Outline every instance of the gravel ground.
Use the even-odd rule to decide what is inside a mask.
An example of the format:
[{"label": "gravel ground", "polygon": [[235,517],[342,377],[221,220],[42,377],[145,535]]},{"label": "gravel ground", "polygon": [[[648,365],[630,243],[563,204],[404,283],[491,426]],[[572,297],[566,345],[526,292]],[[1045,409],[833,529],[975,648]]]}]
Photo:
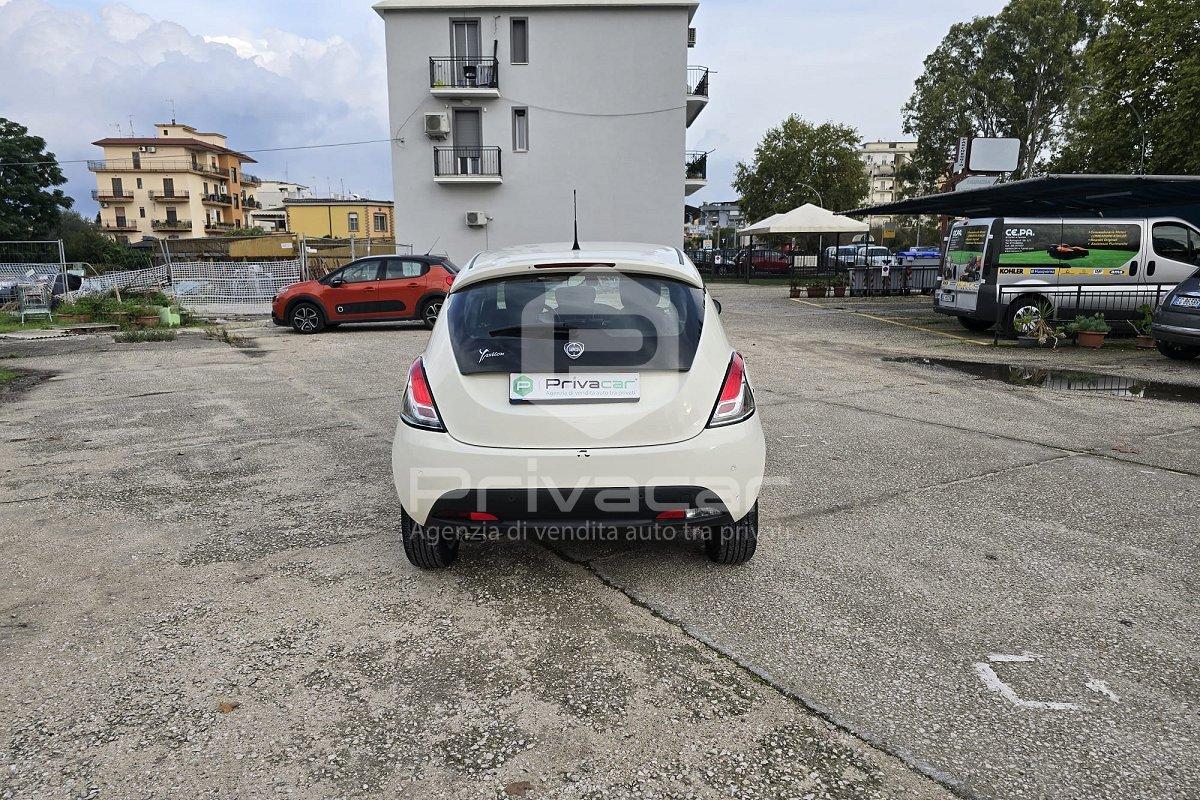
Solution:
[{"label": "gravel ground", "polygon": [[[767,429],[771,480],[763,499],[764,543],[749,566],[720,570],[685,545],[582,544],[558,550],[530,542],[467,546],[455,570],[434,575],[411,570],[401,554],[389,456],[404,371],[427,337],[409,325],[372,326],[305,338],[256,323],[240,328],[245,347],[192,335],[167,343],[115,345],[109,336],[0,344],[0,364],[38,374],[0,397],[4,447],[0,449],[0,675],[1,797],[749,797],[1184,797],[1197,791],[1195,527],[1170,512],[1200,487],[1197,406],[1013,387],[919,364],[885,363],[884,356],[920,355],[1100,369],[1133,377],[1200,384],[1200,369],[1128,350],[1032,352],[996,347],[929,313],[927,299],[788,301],[779,287],[715,286],[727,328],[749,360]],[[986,687],[977,664],[986,665],[1022,699],[1073,703],[1072,711],[1019,707]],[[1025,661],[989,661],[990,654],[1038,655]]]}]

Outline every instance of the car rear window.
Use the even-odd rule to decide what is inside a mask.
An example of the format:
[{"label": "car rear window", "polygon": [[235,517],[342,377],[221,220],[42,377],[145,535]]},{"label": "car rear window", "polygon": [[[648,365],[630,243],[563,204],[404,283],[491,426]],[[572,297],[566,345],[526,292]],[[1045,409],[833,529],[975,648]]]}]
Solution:
[{"label": "car rear window", "polygon": [[574,369],[627,369],[683,371],[691,369],[702,329],[704,308],[703,290],[676,281],[615,271],[581,273],[557,273],[495,280],[474,285],[453,294],[447,309],[450,337],[461,374],[500,372],[563,372]]}]

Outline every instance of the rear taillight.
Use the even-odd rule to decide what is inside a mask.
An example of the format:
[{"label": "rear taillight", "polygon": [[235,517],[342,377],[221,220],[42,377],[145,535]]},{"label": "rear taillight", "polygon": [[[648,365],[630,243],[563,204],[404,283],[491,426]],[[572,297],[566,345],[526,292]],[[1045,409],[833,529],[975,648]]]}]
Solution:
[{"label": "rear taillight", "polygon": [[422,358],[418,356],[410,369],[402,405],[401,417],[404,422],[411,426],[428,430],[444,432],[445,428],[440,418],[424,368]]},{"label": "rear taillight", "polygon": [[708,427],[717,427],[737,423],[749,418],[754,412],[755,408],[753,397],[742,356],[735,352],[732,357],[714,409],[709,420]]}]

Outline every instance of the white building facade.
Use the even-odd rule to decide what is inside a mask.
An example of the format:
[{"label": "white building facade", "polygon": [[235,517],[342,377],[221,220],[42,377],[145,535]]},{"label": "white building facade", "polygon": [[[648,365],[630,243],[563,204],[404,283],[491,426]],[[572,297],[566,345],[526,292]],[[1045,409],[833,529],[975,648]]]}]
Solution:
[{"label": "white building facade", "polygon": [[385,22],[394,191],[397,240],[412,243],[416,252],[443,252],[461,264],[481,250],[528,243],[569,241],[572,236],[572,190],[578,190],[580,238],[586,241],[639,241],[681,247],[684,195],[704,186],[706,165],[703,155],[686,151],[686,129],[708,102],[708,70],[687,65],[690,20],[698,5],[694,0],[384,0],[374,6]]},{"label": "white building facade", "polygon": [[917,146],[916,141],[877,141],[864,143],[861,147],[859,153],[869,180],[869,193],[865,201],[870,205],[889,203],[902,199],[904,186],[897,176],[898,171],[915,153]]}]

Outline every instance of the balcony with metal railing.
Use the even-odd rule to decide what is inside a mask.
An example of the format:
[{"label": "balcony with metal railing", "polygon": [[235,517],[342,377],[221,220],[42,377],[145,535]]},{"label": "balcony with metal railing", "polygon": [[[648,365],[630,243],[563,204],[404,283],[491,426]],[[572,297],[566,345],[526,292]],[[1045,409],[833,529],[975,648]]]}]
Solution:
[{"label": "balcony with metal railing", "polygon": [[447,184],[469,183],[474,184],[502,184],[501,155],[501,147],[470,147],[450,146],[434,148],[434,176],[436,182]]},{"label": "balcony with metal railing", "polygon": [[495,58],[467,57],[430,57],[430,91],[435,97],[456,98],[496,98],[500,96],[498,82],[498,62]]},{"label": "balcony with metal railing", "polygon": [[170,192],[151,190],[148,195],[153,202],[164,203],[177,203],[188,202],[190,199],[190,190],[178,190]]},{"label": "balcony with metal railing", "polygon": [[210,220],[205,222],[205,228],[206,232],[224,232],[234,230],[237,226],[235,223],[222,221],[214,221]]},{"label": "balcony with metal railing", "polygon": [[233,206],[233,197],[225,193],[210,193],[202,196],[202,202],[206,204],[216,205]]},{"label": "balcony with metal railing", "polygon": [[93,160],[87,162],[88,170],[95,172],[150,172],[163,173],[194,172],[215,177],[228,178],[227,172],[218,166],[196,159],[147,156],[138,158]]},{"label": "balcony with metal railing", "polygon": [[120,191],[112,189],[98,189],[90,191],[92,199],[100,202],[121,203],[128,203],[133,201],[133,192],[124,190]]},{"label": "balcony with metal railing", "polygon": [[114,220],[102,220],[100,226],[102,230],[112,232],[136,232],[138,229],[136,223],[133,219],[119,217]]},{"label": "balcony with metal railing", "polygon": [[686,152],[685,157],[685,196],[695,193],[707,185],[707,152]]},{"label": "balcony with metal railing", "polygon": [[240,182],[244,185],[251,185],[256,186],[261,185],[262,179],[255,175],[243,172],[241,174],[241,178]]},{"label": "balcony with metal railing", "polygon": [[191,232],[191,221],[186,219],[169,219],[158,219],[152,220],[151,226],[153,230],[172,231],[182,231]]},{"label": "balcony with metal railing", "polygon": [[707,67],[695,66],[688,66],[687,71],[686,102],[686,115],[687,125],[690,126],[709,101],[709,87],[710,71]]}]

